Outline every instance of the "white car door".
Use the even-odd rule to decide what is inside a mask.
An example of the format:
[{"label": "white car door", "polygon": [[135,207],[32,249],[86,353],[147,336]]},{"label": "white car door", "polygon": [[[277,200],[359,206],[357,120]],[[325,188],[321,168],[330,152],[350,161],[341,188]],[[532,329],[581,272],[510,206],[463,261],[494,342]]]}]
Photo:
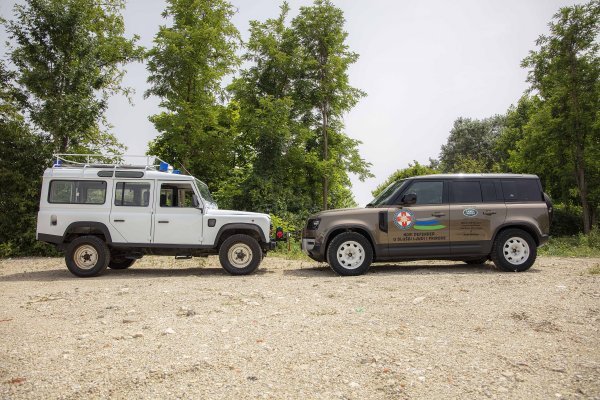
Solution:
[{"label": "white car door", "polygon": [[152,238],[152,218],[153,198],[152,194],[154,183],[152,180],[120,180],[116,179],[114,183],[112,204],[110,216],[110,223],[125,239],[129,243],[139,243],[141,244],[150,243]]},{"label": "white car door", "polygon": [[157,181],[157,188],[155,197],[154,230],[153,244],[162,244],[197,245],[203,244],[203,214],[201,209],[194,207],[192,197],[196,194],[191,182],[164,181]]}]

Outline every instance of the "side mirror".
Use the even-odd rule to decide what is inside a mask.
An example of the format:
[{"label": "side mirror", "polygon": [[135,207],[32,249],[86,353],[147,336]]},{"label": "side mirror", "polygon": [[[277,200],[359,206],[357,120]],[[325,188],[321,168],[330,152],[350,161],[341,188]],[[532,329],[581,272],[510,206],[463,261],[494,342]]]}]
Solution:
[{"label": "side mirror", "polygon": [[200,205],[200,203],[198,198],[194,193],[192,196],[192,205],[194,208],[198,208]]},{"label": "side mirror", "polygon": [[416,203],[417,201],[417,195],[414,193],[410,193],[403,195],[401,200],[402,204],[407,205],[411,205]]}]

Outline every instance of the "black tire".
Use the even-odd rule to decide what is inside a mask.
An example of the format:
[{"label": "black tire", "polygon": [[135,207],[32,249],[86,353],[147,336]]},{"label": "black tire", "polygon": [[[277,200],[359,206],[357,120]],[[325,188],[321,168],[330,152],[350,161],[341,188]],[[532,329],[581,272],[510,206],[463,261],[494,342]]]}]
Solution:
[{"label": "black tire", "polygon": [[478,259],[464,260],[465,263],[471,265],[477,265],[484,264],[488,261],[488,257],[483,257]]},{"label": "black tire", "polygon": [[70,272],[79,277],[91,277],[96,276],[103,272],[108,266],[110,258],[110,252],[105,242],[101,239],[95,236],[81,236],[72,241],[66,248],[65,257],[66,265]]},{"label": "black tire", "polygon": [[537,246],[530,234],[520,229],[512,229],[503,230],[497,236],[494,242],[491,256],[492,260],[498,269],[509,272],[521,272],[529,269],[534,264],[537,254]]},{"label": "black tire", "polygon": [[364,274],[369,270],[373,257],[373,250],[370,242],[361,234],[354,232],[345,232],[334,237],[331,241],[327,250],[327,259],[330,266],[336,273],[346,276],[355,276]]},{"label": "black tire", "polygon": [[219,259],[222,267],[228,272],[233,275],[246,275],[255,271],[258,267],[262,260],[263,252],[258,242],[253,237],[243,234],[235,234],[226,239],[221,245],[219,251]]},{"label": "black tire", "polygon": [[115,259],[111,259],[108,265],[109,269],[119,270],[126,269],[128,268],[135,263],[136,259],[118,258],[113,258]]}]

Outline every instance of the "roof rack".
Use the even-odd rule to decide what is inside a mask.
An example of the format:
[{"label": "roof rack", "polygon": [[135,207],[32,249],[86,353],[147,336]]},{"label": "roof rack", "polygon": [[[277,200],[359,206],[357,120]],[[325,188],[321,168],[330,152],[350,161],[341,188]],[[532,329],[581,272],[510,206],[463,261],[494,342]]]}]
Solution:
[{"label": "roof rack", "polygon": [[58,153],[53,155],[53,168],[113,168],[155,170],[166,172],[180,173],[172,167],[166,162],[155,156],[149,155],[130,155],[108,154],[74,154]]}]

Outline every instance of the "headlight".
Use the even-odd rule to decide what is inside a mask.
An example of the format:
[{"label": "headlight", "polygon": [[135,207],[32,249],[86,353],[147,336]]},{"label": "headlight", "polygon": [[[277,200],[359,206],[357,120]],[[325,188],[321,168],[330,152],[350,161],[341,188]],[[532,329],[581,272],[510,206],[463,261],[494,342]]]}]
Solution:
[{"label": "headlight", "polygon": [[321,220],[318,218],[314,219],[309,219],[307,225],[307,229],[310,230],[317,230],[319,226]]}]

